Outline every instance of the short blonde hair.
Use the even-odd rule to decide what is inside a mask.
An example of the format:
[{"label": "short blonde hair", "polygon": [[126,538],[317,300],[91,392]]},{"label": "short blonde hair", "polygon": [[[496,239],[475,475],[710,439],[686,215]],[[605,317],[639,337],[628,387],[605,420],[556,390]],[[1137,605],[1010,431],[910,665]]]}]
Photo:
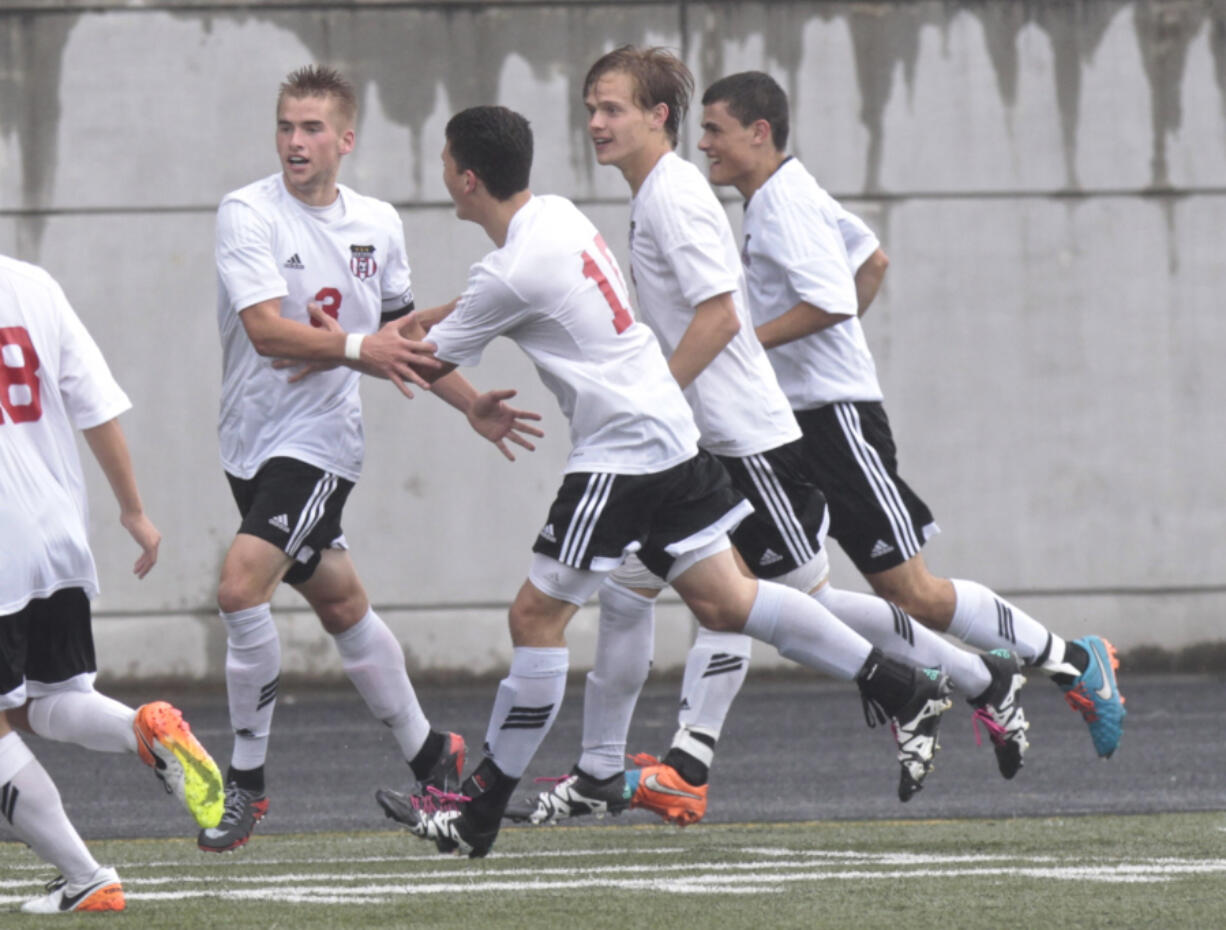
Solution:
[{"label": "short blonde hair", "polygon": [[357,108],[357,98],[353,85],[336,70],[326,66],[307,65],[292,72],[280,86],[277,101],[277,111],[279,115],[282,103],[286,98],[301,99],[307,97],[330,98],[335,101],[338,113],[347,128],[351,128],[356,124]]},{"label": "short blonde hair", "polygon": [[595,83],[608,73],[621,72],[630,76],[633,85],[635,102],[641,110],[649,110],[661,103],[667,104],[668,112],[664,127],[672,146],[677,146],[680,125],[687,111],[694,88],[694,79],[686,65],[671,51],[660,47],[642,48],[626,45],[605,54],[593,64],[586,75],[583,87],[583,97],[587,95]]}]

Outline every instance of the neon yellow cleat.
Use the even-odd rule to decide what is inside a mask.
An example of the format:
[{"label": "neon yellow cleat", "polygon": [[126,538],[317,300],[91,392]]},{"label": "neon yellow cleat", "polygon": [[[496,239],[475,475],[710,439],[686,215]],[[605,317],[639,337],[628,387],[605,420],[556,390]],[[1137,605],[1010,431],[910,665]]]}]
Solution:
[{"label": "neon yellow cleat", "polygon": [[146,703],[138,709],[134,725],[140,758],[151,767],[168,792],[175,795],[192,815],[201,828],[217,827],[224,811],[224,788],[221,774],[213,759],[192,733],[179,710],[165,701]]}]

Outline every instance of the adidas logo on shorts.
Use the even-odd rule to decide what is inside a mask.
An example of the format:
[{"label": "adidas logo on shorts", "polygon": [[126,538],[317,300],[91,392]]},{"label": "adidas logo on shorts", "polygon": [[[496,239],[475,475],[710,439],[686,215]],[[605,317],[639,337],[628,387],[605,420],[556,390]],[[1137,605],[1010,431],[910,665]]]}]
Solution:
[{"label": "adidas logo on shorts", "polygon": [[540,532],[539,535],[546,540],[552,543],[556,543],[556,535],[552,523],[548,523]]},{"label": "adidas logo on shorts", "polygon": [[768,548],[764,552],[759,561],[759,566],[766,566],[777,563],[783,559],[781,555]]},{"label": "adidas logo on shorts", "polygon": [[288,522],[288,518],[286,514],[280,514],[269,519],[268,523],[274,527],[286,533],[290,533],[290,527]]},{"label": "adidas logo on shorts", "polygon": [[894,551],[894,547],[883,540],[879,539],[872,548],[870,555],[871,558],[879,558],[888,554]]}]

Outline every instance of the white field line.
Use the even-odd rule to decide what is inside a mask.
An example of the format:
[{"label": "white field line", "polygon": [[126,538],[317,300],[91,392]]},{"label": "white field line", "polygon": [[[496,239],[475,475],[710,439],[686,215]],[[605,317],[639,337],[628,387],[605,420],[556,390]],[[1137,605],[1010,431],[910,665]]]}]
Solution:
[{"label": "white field line", "polygon": [[[849,868],[848,853],[833,853],[828,857],[839,861],[823,868],[809,853],[789,861],[772,856],[769,861],[662,863],[651,865],[610,865],[548,869],[531,868],[487,869],[465,873],[445,872],[345,875],[331,871],[290,875],[202,877],[182,874],[183,864],[174,864],[175,874],[124,877],[125,895],[133,901],[162,901],[195,898],[350,904],[368,904],[421,895],[448,894],[549,892],[604,888],[627,891],[699,894],[755,894],[779,892],[800,882],[871,881],[924,878],[1006,878],[1113,883],[1159,883],[1189,875],[1226,874],[1226,859],[1180,859],[1169,857],[1109,863],[1054,865],[1052,856],[1030,857],[998,865],[968,864],[1001,862],[1002,856],[953,856],[942,868],[941,857],[901,856],[897,854],[854,854],[858,868]],[[39,890],[34,882],[2,879],[0,886],[6,890],[29,889],[24,895],[0,894],[0,904],[16,904]],[[175,890],[140,890],[174,884]],[[915,867],[895,868],[901,858]],[[201,884],[219,887],[187,888]]]}]

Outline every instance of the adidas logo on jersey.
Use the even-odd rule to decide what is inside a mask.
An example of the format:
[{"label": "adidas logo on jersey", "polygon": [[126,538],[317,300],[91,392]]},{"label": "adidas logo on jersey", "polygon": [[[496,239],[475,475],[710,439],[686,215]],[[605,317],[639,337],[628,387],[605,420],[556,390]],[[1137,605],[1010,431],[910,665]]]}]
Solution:
[{"label": "adidas logo on jersey", "polygon": [[288,522],[288,518],[286,514],[280,514],[269,519],[269,524],[286,533],[290,533],[290,527]]},{"label": "adidas logo on jersey", "polygon": [[539,535],[546,540],[552,543],[556,543],[556,535],[552,523],[548,523],[540,532]]},{"label": "adidas logo on jersey", "polygon": [[759,561],[759,566],[766,566],[774,564],[782,560],[784,557],[768,548],[764,552]]},{"label": "adidas logo on jersey", "polygon": [[872,548],[870,555],[871,558],[879,558],[888,554],[894,551],[894,547],[883,540],[879,539]]},{"label": "adidas logo on jersey", "polygon": [[289,269],[298,270],[303,270],[305,267],[300,258],[298,253],[294,253],[291,257],[284,262],[284,267]]}]

